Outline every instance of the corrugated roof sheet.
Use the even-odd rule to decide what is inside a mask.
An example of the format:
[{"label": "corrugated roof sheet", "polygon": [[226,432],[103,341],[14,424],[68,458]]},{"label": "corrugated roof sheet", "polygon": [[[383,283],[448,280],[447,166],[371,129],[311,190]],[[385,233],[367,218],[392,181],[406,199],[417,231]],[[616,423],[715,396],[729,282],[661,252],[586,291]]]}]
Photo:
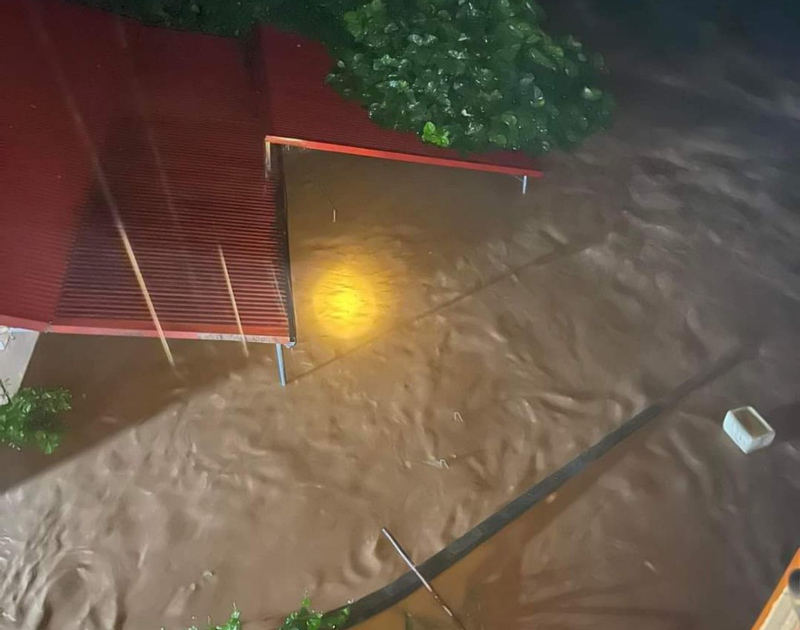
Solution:
[{"label": "corrugated roof sheet", "polygon": [[91,333],[152,335],[156,332],[114,222],[111,206],[116,204],[166,335],[183,337],[237,336],[238,331],[217,249],[222,247],[245,332],[252,340],[290,342],[294,337],[282,173],[278,167],[267,181],[264,176],[263,127],[242,44],[235,40],[150,28],[104,13],[50,1],[10,0],[0,6],[0,32],[4,56],[18,61],[3,65],[0,117],[7,126],[0,135],[4,160],[0,169],[0,267],[8,281],[0,286],[0,323],[57,331]]}]

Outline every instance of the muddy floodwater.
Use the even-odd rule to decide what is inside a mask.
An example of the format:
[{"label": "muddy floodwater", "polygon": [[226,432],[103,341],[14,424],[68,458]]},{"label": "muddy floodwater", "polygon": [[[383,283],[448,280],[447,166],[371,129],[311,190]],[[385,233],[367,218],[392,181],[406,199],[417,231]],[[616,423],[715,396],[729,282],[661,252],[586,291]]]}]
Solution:
[{"label": "muddy floodwater", "polygon": [[[754,351],[712,383],[683,399],[620,448],[522,517],[435,582],[469,628],[748,628],[800,541],[800,131],[800,87],[775,75],[757,59],[720,52],[686,68],[654,67],[624,55],[609,56],[621,105],[617,125],[570,155],[553,155],[541,161],[546,177],[530,185],[526,196],[512,177],[309,152],[286,154],[291,249],[299,344],[286,352],[289,386],[279,388],[272,347],[253,347],[248,361],[235,343],[175,342],[178,376],[171,372],[155,340],[46,336],[39,341],[27,382],[67,385],[77,396],[63,447],[52,457],[2,450],[0,460],[0,626],[5,630],[151,630],[225,617],[235,602],[251,630],[273,628],[308,592],[318,608],[331,608],[366,595],[400,577],[405,568],[378,533],[386,525],[419,562],[429,557],[560,466],[730,351],[750,345]],[[745,457],[721,431],[726,410],[751,404],[776,426],[777,437],[770,449]],[[371,622],[369,628],[448,627],[421,592]],[[745,73],[771,88],[755,92],[736,78]]]}]

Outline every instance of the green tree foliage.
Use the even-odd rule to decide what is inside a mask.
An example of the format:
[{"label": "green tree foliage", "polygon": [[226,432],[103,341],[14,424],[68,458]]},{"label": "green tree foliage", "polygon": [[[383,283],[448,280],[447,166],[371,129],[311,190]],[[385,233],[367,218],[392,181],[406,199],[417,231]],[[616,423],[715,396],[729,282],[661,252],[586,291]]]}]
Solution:
[{"label": "green tree foliage", "polygon": [[555,148],[572,148],[592,133],[608,127],[615,103],[599,82],[605,67],[601,55],[591,53],[573,36],[553,37],[544,31],[544,13],[533,0],[375,0],[343,15],[354,44],[338,52],[339,62],[328,80],[347,97],[360,100],[368,109],[373,120],[386,127],[415,132],[426,142],[468,151],[479,151],[491,148],[521,150],[531,154],[543,154]]},{"label": "green tree foliage", "polygon": [[[63,426],[59,415],[71,409],[71,394],[66,390],[61,388],[48,390],[39,388],[22,388],[0,408],[0,442],[16,449],[32,446],[37,447],[46,454],[52,453],[60,444]],[[2,387],[4,394],[6,387]]]}]

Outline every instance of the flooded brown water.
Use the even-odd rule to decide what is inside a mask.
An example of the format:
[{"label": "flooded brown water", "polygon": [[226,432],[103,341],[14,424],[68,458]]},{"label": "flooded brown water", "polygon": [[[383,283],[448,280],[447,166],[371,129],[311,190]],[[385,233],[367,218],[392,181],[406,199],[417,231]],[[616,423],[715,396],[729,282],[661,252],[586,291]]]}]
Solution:
[{"label": "flooded brown water", "polygon": [[[632,69],[618,126],[571,156],[552,156],[542,164],[548,176],[522,196],[513,178],[307,152],[287,154],[292,259],[300,342],[287,355],[290,386],[278,387],[272,348],[256,348],[247,362],[236,344],[174,343],[180,374],[171,374],[156,341],[45,336],[35,354],[27,382],[69,385],[77,396],[65,444],[55,457],[0,452],[0,628],[11,630],[147,630],[224,617],[235,601],[251,628],[271,628],[309,592],[318,608],[333,608],[381,588],[405,571],[378,533],[386,525],[421,562],[732,348],[759,339],[759,354],[675,409],[620,451],[539,505],[436,582],[469,627],[746,628],[797,544],[798,469],[797,415],[789,415],[771,449],[746,458],[720,431],[725,410],[750,403],[767,415],[800,399],[798,243],[797,132],[785,107],[749,101],[709,119],[697,115],[697,102],[728,103],[726,89],[710,80],[679,86],[669,75],[640,77]],[[419,593],[369,626],[397,628],[411,610],[411,628],[440,627],[436,609]]]},{"label": "flooded brown water", "polygon": [[[534,628],[750,628],[798,542],[797,530],[800,452],[800,404],[773,410],[772,417],[785,439],[773,448],[746,457],[720,433],[715,411],[734,394],[751,366],[743,366],[665,415],[506,528],[432,583],[467,629]],[[414,628],[456,628],[422,588],[412,596],[357,627],[364,630],[404,630]]]}]

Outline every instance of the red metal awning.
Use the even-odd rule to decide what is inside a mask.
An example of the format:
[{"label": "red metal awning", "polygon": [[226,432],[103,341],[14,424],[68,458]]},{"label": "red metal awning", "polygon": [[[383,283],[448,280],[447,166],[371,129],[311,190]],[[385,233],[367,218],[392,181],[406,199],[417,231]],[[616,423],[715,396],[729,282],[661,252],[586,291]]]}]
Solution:
[{"label": "red metal awning", "polygon": [[[288,342],[293,340],[290,319],[286,233],[279,176],[264,180],[263,149],[258,124],[220,121],[209,124],[171,119],[150,121],[145,126],[139,120],[123,121],[111,134],[101,161],[123,223],[165,333],[170,337],[235,338],[239,334],[220,256],[221,247],[246,337],[253,341]],[[57,332],[79,332],[87,326],[107,334],[154,334],[147,308],[103,194],[94,189],[82,209],[55,314],[49,330]],[[151,151],[150,133],[158,146],[158,156]]]},{"label": "red metal awning", "polygon": [[279,144],[365,156],[494,172],[523,176],[542,177],[541,172],[533,159],[519,152],[502,151],[465,156],[454,150],[440,148],[424,143],[416,135],[381,128],[369,119],[368,112],[355,102],[346,100],[324,81],[334,63],[322,44],[269,27],[264,27],[258,30],[259,47],[267,87],[265,97],[269,126],[266,140]]},{"label": "red metal awning", "polygon": [[2,160],[0,167],[0,264],[6,282],[0,283],[0,323],[46,331],[155,336],[155,328],[114,220],[114,208],[122,221],[165,334],[169,337],[237,338],[239,333],[219,252],[223,252],[245,334],[250,340],[286,343],[295,341],[283,185],[279,155],[269,180],[264,177],[264,129],[243,46],[236,40],[151,28],[107,14],[57,2],[34,0],[9,0],[0,4],[0,35],[5,59],[15,59],[0,70],[0,105]]}]

